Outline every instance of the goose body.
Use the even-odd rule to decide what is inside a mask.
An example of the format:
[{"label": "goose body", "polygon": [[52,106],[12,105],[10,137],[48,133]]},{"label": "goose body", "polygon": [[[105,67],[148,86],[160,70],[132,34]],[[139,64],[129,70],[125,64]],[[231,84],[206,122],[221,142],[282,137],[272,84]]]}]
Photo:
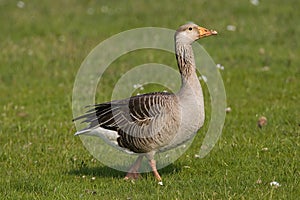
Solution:
[{"label": "goose body", "polygon": [[181,80],[182,84],[180,90],[176,93],[157,92],[131,97],[127,99],[119,100],[94,105],[87,113],[74,119],[88,123],[88,127],[74,134],[79,135],[83,134],[100,137],[115,147],[130,153],[140,153],[139,157],[129,170],[125,178],[137,178],[139,169],[143,156],[146,156],[157,180],[161,183],[161,177],[157,171],[154,156],[156,152],[165,151],[176,147],[192,138],[202,126],[204,122],[204,105],[202,89],[196,73],[196,69],[192,47],[192,42],[203,37],[217,34],[216,31],[209,30],[201,27],[195,24],[190,23],[179,27],[175,34],[175,49],[178,66],[181,76]]}]

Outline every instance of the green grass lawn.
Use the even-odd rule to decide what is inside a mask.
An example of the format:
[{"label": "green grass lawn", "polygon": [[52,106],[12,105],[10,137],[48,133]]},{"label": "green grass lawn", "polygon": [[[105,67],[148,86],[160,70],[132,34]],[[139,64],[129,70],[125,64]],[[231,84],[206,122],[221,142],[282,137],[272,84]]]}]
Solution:
[{"label": "green grass lawn", "polygon": [[[0,169],[0,199],[293,199],[297,199],[300,195],[300,76],[300,18],[300,1],[261,0],[257,6],[248,1],[194,1],[184,2],[178,1],[77,1],[73,0],[59,1],[20,1],[0,0]],[[205,39],[200,41],[216,63],[220,63],[226,68],[221,72],[226,90],[227,104],[233,111],[227,114],[222,136],[213,150],[203,159],[193,157],[199,151],[209,120],[205,124],[204,130],[200,131],[189,150],[174,163],[159,171],[164,179],[164,186],[159,186],[151,173],[142,174],[143,178],[134,182],[127,182],[123,180],[125,173],[108,168],[92,157],[84,147],[79,137],[74,137],[75,128],[72,122],[72,92],[74,80],[81,63],[91,50],[100,42],[115,34],[133,28],[149,26],[163,27],[174,29],[188,21],[192,21],[205,27],[215,29],[219,32],[218,36]],[[103,89],[97,96],[99,101],[110,100],[110,93],[114,83],[121,74],[137,64],[153,62],[168,64],[176,68],[175,56],[151,50],[146,50],[126,55],[114,62],[110,68],[111,78],[105,82]],[[269,123],[260,130],[257,126],[257,121],[260,116],[266,116]],[[269,186],[273,180],[282,185],[278,188]],[[227,31],[227,25],[235,25],[236,31]],[[147,91],[152,91],[156,88],[148,87]]]}]

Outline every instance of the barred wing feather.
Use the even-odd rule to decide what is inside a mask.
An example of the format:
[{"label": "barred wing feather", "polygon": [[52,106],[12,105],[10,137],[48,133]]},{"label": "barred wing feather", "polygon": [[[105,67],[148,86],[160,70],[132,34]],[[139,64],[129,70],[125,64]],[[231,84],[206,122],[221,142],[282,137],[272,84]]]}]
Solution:
[{"label": "barred wing feather", "polygon": [[[119,136],[117,139],[118,145],[137,153],[141,153],[150,151],[161,146],[172,138],[172,132],[169,134],[160,134],[164,127],[171,126],[167,123],[172,123],[174,117],[170,116],[172,113],[177,114],[176,109],[178,106],[177,98],[174,94],[157,92],[158,93],[152,93],[131,97],[131,98],[104,103],[94,105],[86,114],[74,119],[74,120],[85,119],[81,122],[89,123],[88,129],[93,129],[98,127],[117,132]],[[167,122],[163,119],[169,119]]]}]

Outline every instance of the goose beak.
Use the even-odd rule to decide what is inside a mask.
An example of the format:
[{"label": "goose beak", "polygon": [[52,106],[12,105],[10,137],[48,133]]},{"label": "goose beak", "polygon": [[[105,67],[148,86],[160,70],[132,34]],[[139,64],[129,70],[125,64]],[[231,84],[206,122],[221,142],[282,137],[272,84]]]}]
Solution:
[{"label": "goose beak", "polygon": [[217,31],[213,30],[210,30],[202,27],[198,27],[199,33],[199,38],[201,38],[213,35],[217,35]]}]

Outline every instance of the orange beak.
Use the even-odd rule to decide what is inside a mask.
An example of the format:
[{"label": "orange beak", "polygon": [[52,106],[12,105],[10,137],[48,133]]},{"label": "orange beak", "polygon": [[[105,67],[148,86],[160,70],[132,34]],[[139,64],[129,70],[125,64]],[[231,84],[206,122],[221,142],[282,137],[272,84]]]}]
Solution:
[{"label": "orange beak", "polygon": [[198,27],[199,33],[199,38],[201,38],[213,35],[217,35],[217,31],[213,30],[209,30],[205,28],[201,27]]}]

